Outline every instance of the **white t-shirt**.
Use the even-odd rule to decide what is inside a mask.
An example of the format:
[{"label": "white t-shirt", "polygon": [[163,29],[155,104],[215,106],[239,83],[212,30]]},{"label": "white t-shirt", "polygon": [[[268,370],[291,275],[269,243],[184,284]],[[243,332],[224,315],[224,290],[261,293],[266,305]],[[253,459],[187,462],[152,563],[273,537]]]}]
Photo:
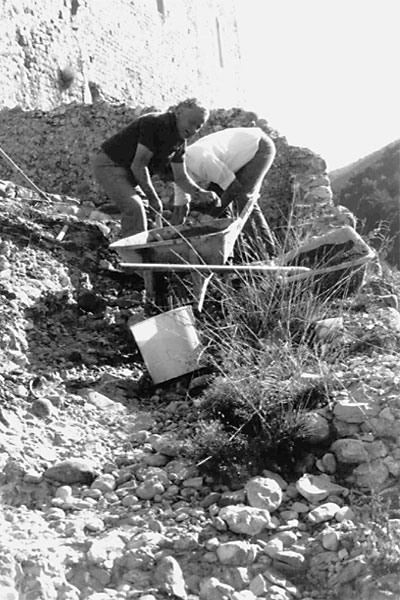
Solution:
[{"label": "white t-shirt", "polygon": [[[211,183],[216,183],[225,191],[234,180],[236,172],[251,160],[257,152],[260,139],[263,133],[259,127],[241,127],[239,128],[228,128],[203,137],[187,147],[184,156],[185,165],[189,176],[199,185],[206,187]],[[175,187],[175,205],[186,204],[190,198]]]},{"label": "white t-shirt", "polygon": [[240,128],[229,128],[215,132],[200,139],[187,147],[184,156],[185,164],[190,176],[196,181],[198,180],[209,183],[216,183],[225,191],[235,178],[235,173],[252,159],[257,151],[262,131],[259,127],[242,127]]}]

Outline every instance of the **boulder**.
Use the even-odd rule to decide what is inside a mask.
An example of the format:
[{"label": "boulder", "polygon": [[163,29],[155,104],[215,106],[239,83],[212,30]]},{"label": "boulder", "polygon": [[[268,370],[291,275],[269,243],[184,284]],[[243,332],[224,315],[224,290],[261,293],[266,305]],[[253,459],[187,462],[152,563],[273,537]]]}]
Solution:
[{"label": "boulder", "polygon": [[282,501],[282,489],[276,480],[266,477],[255,477],[246,482],[245,489],[247,495],[248,503],[253,507],[270,511],[276,510],[280,505]]},{"label": "boulder", "polygon": [[49,468],[44,472],[44,476],[46,479],[51,481],[69,485],[78,483],[90,485],[99,474],[91,463],[86,460],[77,458],[75,459],[66,460],[56,464]]}]

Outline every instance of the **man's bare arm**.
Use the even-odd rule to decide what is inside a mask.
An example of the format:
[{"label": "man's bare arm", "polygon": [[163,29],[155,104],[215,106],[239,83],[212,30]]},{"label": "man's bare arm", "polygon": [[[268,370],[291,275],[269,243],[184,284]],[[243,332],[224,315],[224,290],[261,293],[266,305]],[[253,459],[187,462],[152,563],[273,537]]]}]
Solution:
[{"label": "man's bare arm", "polygon": [[194,197],[202,203],[207,204],[219,205],[219,196],[214,192],[205,190],[198,186],[189,176],[185,168],[184,163],[171,163],[175,183],[184,193],[189,194]]},{"label": "man's bare arm", "polygon": [[148,168],[148,165],[153,155],[153,153],[145,146],[139,143],[137,147],[136,152],[131,167],[132,172],[136,180],[149,201],[150,206],[159,213],[162,214],[162,203],[153,185]]}]

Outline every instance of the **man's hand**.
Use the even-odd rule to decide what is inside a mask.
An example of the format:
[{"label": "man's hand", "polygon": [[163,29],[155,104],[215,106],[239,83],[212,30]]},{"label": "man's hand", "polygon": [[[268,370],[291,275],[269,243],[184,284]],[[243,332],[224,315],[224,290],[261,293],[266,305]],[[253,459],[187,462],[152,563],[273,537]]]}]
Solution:
[{"label": "man's hand", "polygon": [[209,206],[216,207],[220,207],[221,205],[221,201],[218,195],[214,192],[212,191],[200,190],[196,192],[195,197],[199,202],[200,203]]},{"label": "man's hand", "polygon": [[169,221],[171,225],[177,225],[184,224],[188,215],[189,211],[189,205],[182,205],[178,206],[174,206],[172,215],[171,216],[169,220]]},{"label": "man's hand", "polygon": [[153,219],[156,225],[156,228],[160,228],[164,225],[162,225],[162,220],[163,206],[161,200],[158,198],[152,198],[151,201],[149,200],[150,213],[149,217]]}]

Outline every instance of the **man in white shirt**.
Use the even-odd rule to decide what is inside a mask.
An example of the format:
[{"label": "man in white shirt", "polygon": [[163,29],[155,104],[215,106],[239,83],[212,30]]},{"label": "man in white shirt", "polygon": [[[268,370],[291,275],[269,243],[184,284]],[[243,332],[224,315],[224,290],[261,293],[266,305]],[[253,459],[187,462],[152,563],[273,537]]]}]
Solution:
[{"label": "man in white shirt", "polygon": [[[241,211],[250,197],[259,193],[262,182],[273,162],[276,152],[274,144],[270,137],[258,127],[240,127],[221,130],[201,138],[186,148],[185,159],[185,166],[189,175],[197,184],[201,184],[204,189],[211,189],[219,194],[221,198],[221,207],[207,211],[214,216],[225,216],[228,207],[232,203],[237,212]],[[265,248],[270,256],[275,255],[275,248],[274,239],[267,222],[257,202],[249,220],[244,230],[249,236],[254,237],[253,225],[264,243]],[[174,210],[171,223],[176,224],[182,223],[188,215],[191,197],[175,186]]]}]

